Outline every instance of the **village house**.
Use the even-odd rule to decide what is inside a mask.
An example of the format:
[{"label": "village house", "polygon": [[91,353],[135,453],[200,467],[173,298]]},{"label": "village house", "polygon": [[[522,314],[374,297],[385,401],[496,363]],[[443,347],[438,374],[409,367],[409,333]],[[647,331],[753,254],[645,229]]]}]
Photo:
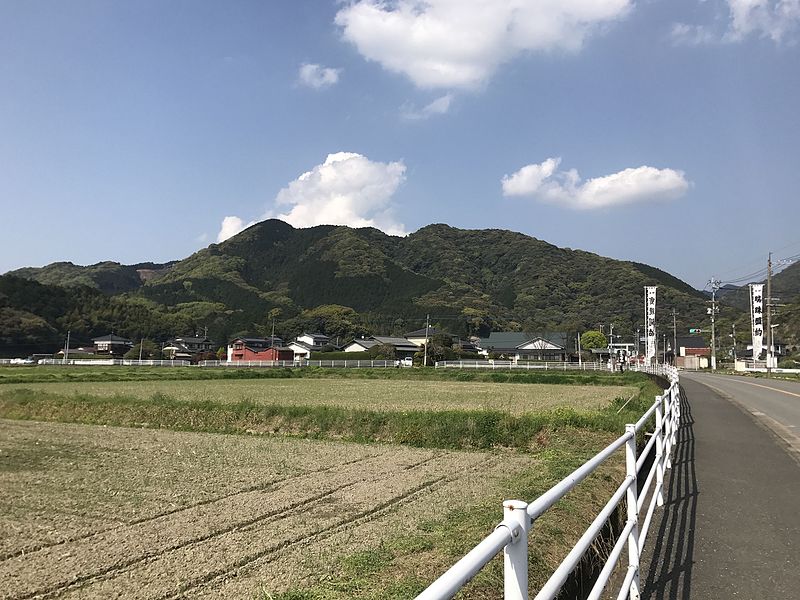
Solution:
[{"label": "village house", "polygon": [[109,335],[93,338],[94,351],[96,355],[117,356],[121,357],[133,347],[134,343],[130,340],[111,333]]},{"label": "village house", "polygon": [[209,338],[205,337],[178,337],[168,340],[163,347],[163,352],[164,356],[170,359],[188,360],[198,353],[212,351],[213,344]]},{"label": "village house", "polygon": [[362,352],[379,345],[384,345],[392,347],[395,353],[395,357],[399,359],[411,357],[419,351],[419,347],[405,338],[381,336],[372,336],[365,339],[358,339],[354,340],[344,348],[344,352]]},{"label": "village house", "polygon": [[538,361],[566,361],[569,356],[567,347],[569,336],[564,332],[546,332],[539,335],[526,332],[491,332],[489,338],[481,338],[477,344],[480,354],[487,356],[494,355],[506,360],[517,362],[521,360]]},{"label": "village house", "polygon": [[295,338],[295,340],[287,344],[287,348],[292,349],[295,360],[306,360],[310,359],[311,353],[321,351],[326,346],[330,344],[330,337],[320,333],[303,333]]},{"label": "village house", "polygon": [[677,352],[675,358],[675,364],[678,368],[695,369],[706,368],[710,367],[710,362],[711,350],[705,339],[701,336],[678,336],[676,339]]},{"label": "village house", "polygon": [[290,361],[294,360],[294,354],[291,348],[282,347],[283,340],[277,337],[263,338],[241,337],[243,338],[236,338],[228,344],[227,353],[227,361]]}]

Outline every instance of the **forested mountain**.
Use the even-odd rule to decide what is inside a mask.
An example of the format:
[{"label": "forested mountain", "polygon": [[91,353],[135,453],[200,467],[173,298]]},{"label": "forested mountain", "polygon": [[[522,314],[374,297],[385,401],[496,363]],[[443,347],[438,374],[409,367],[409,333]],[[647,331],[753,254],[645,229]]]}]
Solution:
[{"label": "forested mountain", "polygon": [[[83,268],[63,262],[40,269],[20,269],[0,279],[0,308],[31,312],[60,334],[81,318],[90,320],[77,329],[95,334],[104,326],[129,337],[160,336],[165,328],[175,328],[165,335],[186,333],[189,328],[209,327],[209,334],[220,341],[240,332],[265,333],[275,319],[276,330],[287,337],[309,327],[344,336],[357,333],[401,333],[422,326],[426,313],[445,330],[464,335],[506,329],[578,331],[614,322],[616,332],[631,335],[643,320],[643,285],[659,285],[659,311],[665,327],[673,323],[666,310],[677,309],[679,328],[700,320],[705,312],[703,295],[670,274],[644,264],[609,259],[583,251],[561,248],[519,233],[502,230],[462,230],[440,224],[427,226],[406,237],[392,237],[372,228],[354,229],[338,225],[296,229],[280,220],[266,220],[222,243],[214,244],[181,261],[166,265],[132,266],[104,263]],[[61,292],[53,294],[51,287],[37,291],[48,298],[48,314],[12,302],[4,291],[17,276],[60,286]],[[91,306],[109,318],[88,318],[81,306]],[[80,300],[63,290],[80,290]]]},{"label": "forested mountain", "polygon": [[138,289],[148,279],[168,268],[174,263],[161,264],[151,263],[142,263],[134,265],[122,265],[116,262],[107,261],[88,266],[81,266],[68,262],[58,262],[39,268],[31,267],[19,269],[9,274],[36,281],[42,284],[65,286],[84,286],[97,289],[107,294],[118,294]]}]

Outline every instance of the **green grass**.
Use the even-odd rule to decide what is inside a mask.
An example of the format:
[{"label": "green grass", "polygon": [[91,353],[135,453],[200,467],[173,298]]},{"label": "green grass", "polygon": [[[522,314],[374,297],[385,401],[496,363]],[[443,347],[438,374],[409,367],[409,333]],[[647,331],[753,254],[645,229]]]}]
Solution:
[{"label": "green grass", "polygon": [[383,379],[395,381],[465,381],[507,383],[538,383],[592,385],[634,385],[644,380],[645,376],[636,372],[614,373],[603,371],[502,371],[419,368],[385,369],[330,369],[314,367],[292,368],[217,368],[183,367],[85,367],[37,366],[33,367],[0,367],[0,384],[12,383],[85,382],[120,381],[197,380],[286,379],[295,378],[312,379],[316,378],[335,379]]},{"label": "green grass", "polygon": [[619,396],[602,408],[594,410],[579,410],[566,406],[519,414],[497,409],[468,409],[430,410],[423,399],[407,410],[366,409],[331,405],[326,406],[283,403],[262,404],[254,401],[226,402],[212,399],[196,400],[179,399],[160,392],[148,397],[119,395],[109,396],[55,393],[9,386],[0,389],[0,418],[20,419],[226,433],[277,434],[316,438],[329,438],[365,442],[375,441],[405,444],[417,447],[448,448],[504,448],[527,449],[541,430],[568,427],[620,432],[626,422],[634,422],[659,390],[646,379],[639,382],[638,391],[633,400]]},{"label": "green grass", "polygon": [[[385,411],[423,410],[428,411],[457,410],[496,410],[518,415],[568,406],[579,411],[595,410],[607,405],[616,398],[629,398],[638,392],[637,386],[588,386],[545,384],[518,385],[505,383],[451,381],[399,381],[387,379],[264,379],[254,380],[82,382],[34,383],[24,385],[27,389],[61,395],[118,396],[146,399],[156,396],[166,396],[179,401],[210,401],[223,404],[245,401],[260,405],[281,404],[291,406],[325,406],[358,410]],[[6,384],[0,390],[14,389],[21,384]]]}]

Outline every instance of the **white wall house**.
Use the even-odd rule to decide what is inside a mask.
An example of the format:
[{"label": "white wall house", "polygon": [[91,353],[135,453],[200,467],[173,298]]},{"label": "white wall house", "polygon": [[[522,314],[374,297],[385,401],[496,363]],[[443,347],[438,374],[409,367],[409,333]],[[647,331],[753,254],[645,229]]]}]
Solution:
[{"label": "white wall house", "polygon": [[295,341],[300,342],[309,346],[316,348],[324,346],[330,342],[330,337],[320,333],[303,333],[295,338]]},{"label": "white wall house", "polygon": [[378,342],[374,340],[360,339],[356,339],[344,347],[344,352],[363,352],[378,344]]}]

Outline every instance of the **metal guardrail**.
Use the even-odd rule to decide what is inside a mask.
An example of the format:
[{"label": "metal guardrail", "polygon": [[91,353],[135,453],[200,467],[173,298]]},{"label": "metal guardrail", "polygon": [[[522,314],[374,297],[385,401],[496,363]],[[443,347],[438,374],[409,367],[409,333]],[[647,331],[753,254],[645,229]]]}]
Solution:
[{"label": "metal guardrail", "polygon": [[[528,600],[528,532],[537,519],[618,450],[625,448],[626,476],[604,507],[535,597],[535,600],[551,600],[557,597],[562,587],[619,503],[625,498],[627,510],[626,523],[589,595],[589,600],[599,600],[626,546],[628,551],[627,572],[617,596],[618,600],[625,598],[638,599],[640,594],[639,569],[641,555],[656,506],[663,506],[664,470],[671,468],[671,459],[680,418],[680,401],[678,373],[674,367],[658,366],[636,369],[665,377],[671,383],[635,424],[626,424],[625,433],[599,453],[530,504],[519,500],[508,500],[503,503],[504,518],[488,536],[418,596],[417,600],[444,600],[452,597],[493,558],[503,549],[504,555],[504,599],[509,600]],[[636,437],[654,415],[654,429],[649,441],[637,458]],[[656,453],[651,468],[645,475],[640,472],[653,449]],[[636,482],[642,475],[645,481],[640,493]],[[649,493],[650,500],[643,518],[641,512]]]}]

